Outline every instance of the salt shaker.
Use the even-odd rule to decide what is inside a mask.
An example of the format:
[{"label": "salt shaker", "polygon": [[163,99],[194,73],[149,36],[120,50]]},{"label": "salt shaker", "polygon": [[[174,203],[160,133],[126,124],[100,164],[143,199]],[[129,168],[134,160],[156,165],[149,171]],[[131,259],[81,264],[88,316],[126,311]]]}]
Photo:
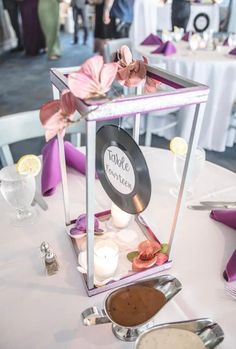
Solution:
[{"label": "salt shaker", "polygon": [[59,264],[58,264],[56,256],[53,251],[49,248],[46,252],[45,255],[44,260],[45,258],[45,263],[46,271],[47,275],[54,275],[59,269]]},{"label": "salt shaker", "polygon": [[50,246],[48,242],[44,241],[43,241],[40,246],[40,250],[45,256],[46,252],[50,249]]}]

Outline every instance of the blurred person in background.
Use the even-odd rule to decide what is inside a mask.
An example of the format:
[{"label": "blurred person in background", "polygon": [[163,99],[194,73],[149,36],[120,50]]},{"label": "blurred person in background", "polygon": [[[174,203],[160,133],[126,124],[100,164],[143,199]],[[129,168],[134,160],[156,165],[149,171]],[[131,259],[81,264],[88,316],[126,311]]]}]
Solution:
[{"label": "blurred person in background", "polygon": [[3,6],[2,0],[0,0],[0,53],[2,53],[7,45],[7,44],[11,39],[11,35],[9,25],[8,25]]},{"label": "blurred person in background", "polygon": [[23,34],[25,53],[27,55],[34,56],[42,52],[45,52],[45,40],[40,24],[38,16],[38,0],[20,0],[19,5],[22,21]]},{"label": "blurred person in background", "polygon": [[104,24],[103,20],[104,0],[89,0],[89,4],[95,6],[95,19],[94,40],[94,52],[103,55],[104,47],[104,46],[107,41],[108,40],[112,38],[111,31],[111,24]]},{"label": "blurred person in background", "polygon": [[172,30],[174,30],[174,27],[183,28],[185,32],[187,32],[186,31],[190,16],[191,8],[190,0],[174,0],[172,1],[171,14]]},{"label": "blurred person in background", "polygon": [[48,59],[53,60],[57,60],[60,56],[61,52],[60,52],[59,29],[59,4],[60,0],[39,0],[38,9],[39,18],[41,26],[45,36],[46,40],[47,51]]},{"label": "blurred person in background", "polygon": [[8,12],[11,24],[15,32],[17,40],[17,45],[14,49],[10,50],[13,52],[22,51],[24,50],[22,37],[20,28],[19,19],[19,10],[18,1],[16,0],[3,0],[3,5],[4,7]]},{"label": "blurred person in background", "polygon": [[104,23],[107,24],[111,23],[112,37],[115,38],[125,38],[129,36],[129,30],[133,20],[134,8],[133,10],[134,4],[134,0],[105,0],[104,2],[103,19]]},{"label": "blurred person in background", "polygon": [[72,0],[71,3],[73,13],[74,27],[74,38],[72,44],[77,44],[78,42],[78,35],[79,25],[78,21],[79,17],[81,18],[82,26],[84,33],[83,44],[86,45],[88,36],[88,21],[86,9],[86,0]]}]

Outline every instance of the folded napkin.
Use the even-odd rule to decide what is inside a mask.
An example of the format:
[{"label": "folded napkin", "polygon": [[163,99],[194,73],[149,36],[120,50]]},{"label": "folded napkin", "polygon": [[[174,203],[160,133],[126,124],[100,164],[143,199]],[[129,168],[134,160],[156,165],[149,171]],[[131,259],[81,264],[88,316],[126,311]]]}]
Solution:
[{"label": "folded napkin", "polygon": [[151,52],[152,53],[164,54],[166,56],[171,55],[175,53],[176,53],[176,49],[174,45],[171,41],[168,41],[164,43],[159,46],[158,48]]},{"label": "folded napkin", "polygon": [[227,264],[224,272],[223,275],[226,281],[230,282],[232,281],[236,281],[236,250],[235,250],[229,260]]},{"label": "folded napkin", "polygon": [[222,210],[218,209],[216,210],[212,210],[210,214],[210,217],[215,220],[225,224],[226,225],[234,229],[236,229],[236,210],[232,210],[226,209],[228,210]]},{"label": "folded napkin", "polygon": [[232,49],[229,53],[229,54],[234,55],[236,55],[236,48]]},{"label": "folded napkin", "polygon": [[182,39],[183,41],[187,41],[188,43],[190,36],[190,32],[186,32],[183,36]]},{"label": "folded napkin", "polygon": [[163,43],[161,39],[158,35],[151,34],[143,40],[140,45],[161,45]]},{"label": "folded napkin", "polygon": [[[41,185],[42,195],[47,196],[52,195],[55,191],[57,186],[61,180],[61,175],[59,159],[59,148],[56,136],[48,142],[46,144],[42,150],[43,161],[41,181]],[[85,174],[86,170],[86,156],[72,145],[70,142],[65,141],[64,144],[65,152],[66,164],[81,173]]]}]

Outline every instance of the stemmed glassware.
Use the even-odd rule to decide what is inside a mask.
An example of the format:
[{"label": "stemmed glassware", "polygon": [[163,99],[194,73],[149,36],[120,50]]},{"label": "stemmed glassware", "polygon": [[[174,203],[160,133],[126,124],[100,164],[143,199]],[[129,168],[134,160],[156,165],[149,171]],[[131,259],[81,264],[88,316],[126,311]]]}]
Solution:
[{"label": "stemmed glassware", "polygon": [[201,38],[200,37],[198,34],[194,34],[190,36],[189,41],[189,45],[192,52],[196,51],[198,49]]},{"label": "stemmed glassware", "polygon": [[32,209],[31,204],[34,198],[36,189],[35,177],[30,175],[21,175],[18,173],[15,165],[11,165],[3,168],[0,172],[0,189],[1,193],[8,204],[16,209],[16,214],[12,222],[15,226],[21,226],[32,221],[35,216],[35,211]]},{"label": "stemmed glassware", "polygon": [[184,29],[182,28],[174,27],[174,29],[173,36],[175,41],[178,42],[182,39],[184,33]]},{"label": "stemmed glassware", "polygon": [[236,47],[236,33],[230,33],[228,37],[228,44],[230,48],[232,48]]}]

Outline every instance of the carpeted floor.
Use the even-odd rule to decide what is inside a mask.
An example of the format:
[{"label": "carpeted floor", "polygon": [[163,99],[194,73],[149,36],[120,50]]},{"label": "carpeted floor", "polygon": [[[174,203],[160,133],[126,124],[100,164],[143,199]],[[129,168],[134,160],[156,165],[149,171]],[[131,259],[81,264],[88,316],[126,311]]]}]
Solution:
[{"label": "carpeted floor", "polygon": [[[71,45],[72,35],[61,32],[61,37],[62,57],[57,61],[48,61],[45,54],[34,57],[27,57],[21,53],[6,53],[0,57],[0,74],[1,78],[0,91],[0,116],[30,110],[39,109],[41,105],[52,98],[52,92],[49,77],[49,71],[51,67],[67,67],[80,65],[86,59],[92,55],[92,34],[90,34],[87,46],[79,45]],[[207,151],[207,160],[214,162],[232,171],[236,172],[236,145],[232,148],[227,148],[225,152],[221,153],[211,151]],[[35,139],[29,141],[18,143],[12,146],[12,151],[16,161],[22,154],[29,153],[39,154],[44,143],[44,139]],[[153,136],[152,143],[154,147],[168,148],[169,142],[162,137]],[[140,143],[144,145],[144,136],[141,136]],[[14,127],[14,125],[9,125],[9,127]]]}]

